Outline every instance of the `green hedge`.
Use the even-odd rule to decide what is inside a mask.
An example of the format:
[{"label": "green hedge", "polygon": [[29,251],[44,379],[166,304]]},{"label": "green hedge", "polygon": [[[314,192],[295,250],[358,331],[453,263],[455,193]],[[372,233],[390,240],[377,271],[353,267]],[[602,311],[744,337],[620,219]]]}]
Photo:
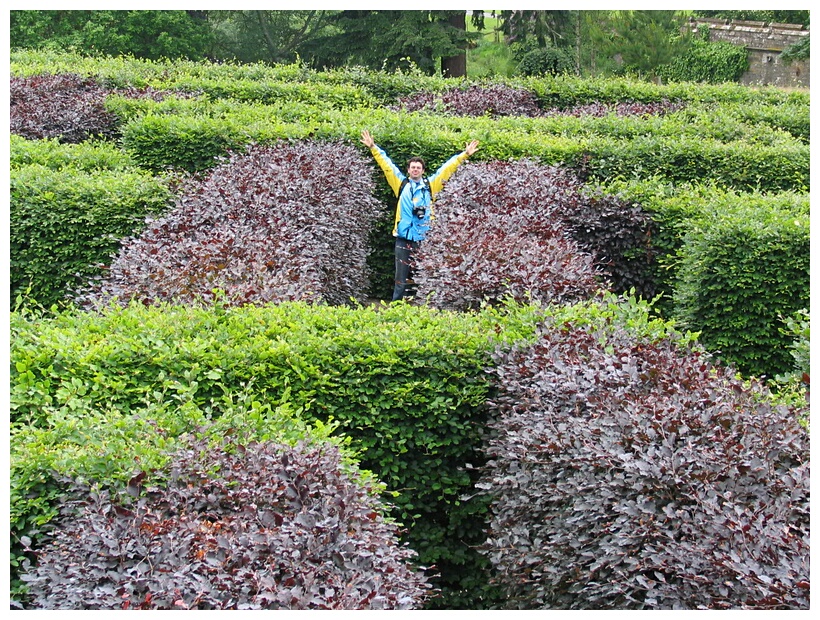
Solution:
[{"label": "green hedge", "polygon": [[756,140],[738,139],[755,132],[743,129],[741,124],[727,135],[726,126],[710,124],[729,140],[709,136],[708,126],[702,126],[702,135],[688,127],[692,116],[649,121],[638,127],[639,120],[625,118],[581,119],[463,118],[363,109],[357,111],[321,109],[301,104],[270,106],[220,102],[205,110],[201,102],[158,104],[132,104],[120,100],[109,102],[109,108],[124,119],[123,145],[142,166],[157,171],[172,167],[195,171],[209,167],[227,148],[239,148],[249,142],[264,142],[280,139],[299,139],[309,136],[327,139],[347,138],[357,143],[361,130],[367,128],[395,160],[400,162],[414,154],[423,153],[431,169],[462,148],[469,138],[477,138],[483,144],[475,159],[514,159],[534,156],[549,164],[561,163],[586,170],[592,179],[637,178],[658,175],[674,182],[712,179],[727,187],[776,191],[808,188],[810,171],[810,147],[782,132],[763,131]]},{"label": "green hedge", "polygon": [[506,84],[533,92],[543,108],[567,108],[595,102],[612,104],[627,101],[649,103],[667,100],[683,102],[685,109],[707,110],[718,126],[733,122],[731,118],[787,131],[807,142],[809,134],[809,92],[796,90],[788,91],[772,87],[753,89],[736,84],[708,85],[692,83],[662,85],[626,78],[583,78],[565,75],[471,81],[427,76],[411,72],[390,73],[369,71],[356,67],[314,72],[299,64],[270,66],[261,64],[199,63],[184,61],[149,61],[124,58],[88,58],[78,55],[26,50],[12,53],[12,75],[26,76],[42,73],[77,73],[97,79],[112,87],[147,86],[164,91],[186,93],[196,92],[213,102],[223,99],[251,102],[266,105],[287,102],[308,104],[312,107],[349,109],[361,107],[374,108],[395,104],[397,98],[421,91],[437,91],[476,84]]},{"label": "green hedge", "polygon": [[41,165],[53,170],[69,169],[86,172],[101,170],[116,171],[136,171],[136,164],[127,152],[118,145],[108,142],[88,142],[81,144],[63,144],[56,139],[30,140],[11,133],[9,155],[11,168],[15,169],[28,165]]},{"label": "green hedge", "polygon": [[627,77],[622,78],[600,77],[581,77],[569,75],[558,75],[519,79],[514,82],[530,89],[535,93],[542,107],[569,108],[579,104],[598,102],[616,103],[622,101],[653,102],[667,100],[689,102],[742,103],[759,102],[774,106],[789,102],[796,102],[808,106],[810,98],[808,90],[786,90],[774,87],[750,88],[740,84],[730,83],[715,85],[686,82],[659,84]]},{"label": "green hedge", "polygon": [[751,192],[741,192],[721,187],[714,183],[687,183],[675,184],[661,178],[655,177],[641,180],[615,181],[599,186],[602,192],[616,195],[633,203],[652,215],[655,225],[651,240],[651,246],[656,260],[651,267],[659,294],[663,296],[655,306],[667,317],[673,317],[672,299],[677,282],[685,236],[694,229],[708,227],[714,213],[734,212],[747,207],[757,219],[764,219],[769,211],[791,211],[808,215],[810,207],[810,195],[806,193],[788,192],[768,193],[755,191]]},{"label": "green hedge", "polygon": [[699,331],[702,344],[725,361],[732,363],[745,375],[765,375],[770,379],[789,370],[793,362],[789,350],[791,339],[784,331],[785,321],[801,308],[808,308],[810,297],[810,224],[807,203],[804,208],[758,208],[754,205],[737,205],[730,210],[712,208],[702,214],[699,222],[686,236],[680,252],[681,261],[675,293],[675,315],[683,324]]},{"label": "green hedge", "polygon": [[[41,74],[75,73],[99,79],[114,86],[150,86],[161,89],[174,89],[176,84],[196,79],[199,83],[229,81],[313,83],[353,85],[369,94],[381,105],[394,102],[397,97],[422,90],[439,91],[478,81],[428,76],[416,71],[377,72],[358,67],[348,67],[318,72],[300,64],[279,65],[199,62],[160,60],[154,61],[124,57],[90,57],[82,54],[39,50],[17,50],[10,53],[11,75],[25,76]],[[809,106],[809,91],[779,89],[775,87],[749,88],[739,84],[710,85],[695,83],[658,84],[626,77],[581,77],[569,75],[546,75],[537,77],[493,78],[492,83],[504,83],[533,90],[543,107],[566,108],[585,103],[630,101],[653,102],[666,99],[690,102],[759,102],[774,106],[792,102]]]},{"label": "green hedge", "polygon": [[[46,306],[59,302],[69,292],[83,285],[100,272],[97,264],[106,262],[119,246],[120,239],[141,230],[147,215],[160,213],[168,206],[171,194],[168,183],[128,165],[125,156],[116,157],[108,147],[76,145],[64,148],[50,142],[33,147],[13,139],[11,148],[9,241],[11,304],[20,294]],[[112,165],[112,170],[98,167]]]},{"label": "green hedge", "polygon": [[475,473],[464,468],[466,463],[479,464],[478,450],[491,382],[484,370],[496,345],[516,341],[533,333],[537,311],[527,308],[469,314],[436,312],[400,304],[376,310],[284,304],[279,306],[199,309],[173,306],[112,308],[100,315],[80,313],[60,314],[50,320],[12,319],[12,361],[11,416],[14,422],[47,428],[52,410],[140,412],[149,402],[176,403],[193,411],[204,410],[251,385],[256,399],[273,404],[288,402],[307,420],[338,421],[340,432],[353,437],[353,447],[361,452],[363,466],[374,471],[391,490],[398,490],[396,517],[411,529],[406,538],[419,553],[422,565],[435,564],[444,574],[442,586],[458,593],[474,589],[478,600],[487,581],[482,569],[486,564],[470,546],[482,541],[484,508],[459,499],[470,490]]}]

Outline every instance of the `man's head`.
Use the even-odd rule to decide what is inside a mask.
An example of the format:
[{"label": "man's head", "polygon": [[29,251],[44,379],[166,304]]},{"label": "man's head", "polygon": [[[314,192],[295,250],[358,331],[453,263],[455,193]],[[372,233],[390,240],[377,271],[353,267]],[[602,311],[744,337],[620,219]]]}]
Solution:
[{"label": "man's head", "polygon": [[420,157],[413,157],[408,160],[408,175],[413,181],[418,181],[422,178],[424,170],[424,160]]}]

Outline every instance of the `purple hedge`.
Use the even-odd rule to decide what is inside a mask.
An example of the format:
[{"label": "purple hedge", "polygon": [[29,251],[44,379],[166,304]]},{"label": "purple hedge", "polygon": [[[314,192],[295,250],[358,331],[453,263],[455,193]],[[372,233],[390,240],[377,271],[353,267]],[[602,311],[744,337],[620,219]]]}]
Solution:
[{"label": "purple hedge", "polygon": [[435,220],[414,261],[417,296],[434,306],[458,309],[476,308],[483,300],[496,301],[508,295],[520,301],[528,297],[544,302],[570,302],[588,298],[607,280],[615,292],[624,292],[634,288],[639,295],[650,297],[654,291],[653,282],[648,278],[650,217],[639,209],[612,196],[587,194],[579,177],[569,170],[555,166],[545,166],[530,160],[469,163],[450,180],[435,204]]},{"label": "purple hedge", "polygon": [[465,87],[447,89],[440,92],[420,91],[398,98],[396,104],[390,109],[407,112],[426,111],[455,116],[489,116],[493,117],[510,116],[538,117],[545,116],[587,116],[600,117],[612,114],[619,116],[659,116],[674,112],[684,107],[684,103],[665,100],[650,102],[627,101],[612,103],[596,102],[578,105],[568,108],[542,108],[536,94],[528,89],[501,84],[478,85],[473,84]]},{"label": "purple hedge", "polygon": [[134,478],[122,497],[88,489],[66,504],[53,540],[40,550],[38,564],[26,577],[36,609],[131,609],[154,610],[181,609],[410,609],[420,607],[431,591],[423,573],[407,565],[416,553],[398,543],[398,527],[384,520],[384,508],[372,490],[345,475],[337,447],[300,446],[293,448],[268,443],[212,446],[199,439],[177,452],[162,484],[142,485],[148,481],[144,473]]},{"label": "purple hedge", "polygon": [[799,425],[797,411],[772,405],[763,386],[743,384],[730,369],[714,366],[705,354],[681,349],[669,340],[644,342],[619,328],[599,329],[548,324],[533,347],[506,355],[494,372],[500,392],[493,405],[497,415],[487,453],[491,462],[480,486],[493,498],[491,530],[484,548],[513,607],[571,609],[792,609],[809,607],[809,504],[810,456],[807,432]]},{"label": "purple hedge", "polygon": [[398,99],[398,103],[392,109],[410,112],[424,110],[459,116],[540,116],[542,112],[533,93],[524,89],[498,84],[485,86],[471,85],[466,88],[455,88],[439,92],[421,91]]},{"label": "purple hedge", "polygon": [[92,79],[73,74],[57,75],[37,75],[29,77],[11,77],[9,109],[10,117],[10,133],[20,135],[28,139],[55,138],[67,143],[79,143],[91,138],[111,139],[119,133],[118,118],[106,110],[104,104],[105,98],[113,93],[135,98],[148,97],[155,99],[164,98],[164,94],[149,88],[129,88],[117,89],[109,88]]},{"label": "purple hedge", "polygon": [[94,289],[79,296],[86,302],[99,302],[115,296],[125,301],[134,297],[148,303],[167,301],[187,303],[210,302],[221,289],[225,303],[236,305],[297,300],[342,304],[367,297],[369,277],[367,265],[368,235],[382,205],[373,197],[373,184],[369,165],[351,145],[306,141],[298,144],[252,145],[245,154],[235,154],[199,179],[192,179],[176,201],[175,208],[161,219],[150,222],[140,237],[125,241],[105,278]]}]

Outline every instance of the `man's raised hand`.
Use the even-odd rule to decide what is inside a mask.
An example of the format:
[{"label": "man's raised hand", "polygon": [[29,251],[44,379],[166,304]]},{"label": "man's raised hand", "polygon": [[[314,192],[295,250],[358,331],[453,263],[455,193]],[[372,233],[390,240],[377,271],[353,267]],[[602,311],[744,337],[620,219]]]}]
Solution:
[{"label": "man's raised hand", "polygon": [[361,140],[368,148],[372,148],[375,144],[374,140],[368,130],[363,130],[361,135],[362,139]]}]

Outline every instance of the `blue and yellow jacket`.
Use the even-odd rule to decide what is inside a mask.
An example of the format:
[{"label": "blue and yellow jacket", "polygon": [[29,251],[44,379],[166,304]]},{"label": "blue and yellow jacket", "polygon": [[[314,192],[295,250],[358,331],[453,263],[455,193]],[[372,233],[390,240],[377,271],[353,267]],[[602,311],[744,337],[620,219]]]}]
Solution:
[{"label": "blue and yellow jacket", "polygon": [[[442,189],[445,182],[468,157],[467,152],[462,152],[448,159],[432,176],[427,178],[429,183],[429,191],[423,181],[417,183],[411,180],[407,183],[398,198],[393,235],[402,238],[412,241],[420,241],[424,239],[433,215],[432,199]],[[383,171],[390,186],[397,195],[406,176],[390,159],[380,147],[374,145],[371,149],[372,154]],[[423,217],[419,217],[413,213],[414,207],[425,206]]]}]

